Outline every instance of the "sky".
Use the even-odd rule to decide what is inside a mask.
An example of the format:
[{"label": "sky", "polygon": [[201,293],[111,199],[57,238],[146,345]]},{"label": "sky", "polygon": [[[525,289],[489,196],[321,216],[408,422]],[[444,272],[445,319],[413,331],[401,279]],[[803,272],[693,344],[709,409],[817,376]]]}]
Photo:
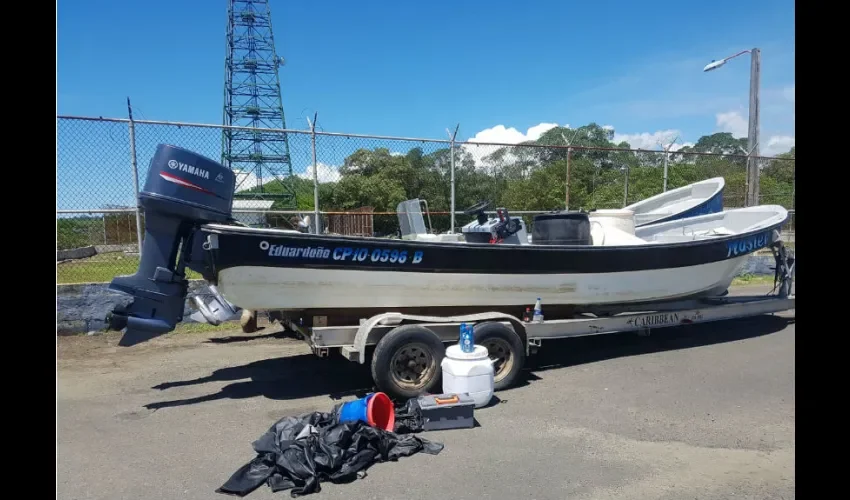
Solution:
[{"label": "sky", "polygon": [[[577,127],[593,122],[615,128],[615,141],[626,140],[634,147],[653,148],[676,139],[675,149],[719,130],[746,137],[750,63],[746,54],[709,73],[701,71],[707,63],[753,47],[761,48],[761,154],[778,154],[795,145],[795,14],[792,0],[717,0],[707,2],[600,0],[593,2],[538,0],[531,2],[484,0],[411,2],[369,1],[286,2],[271,0],[276,49],[287,60],[280,75],[288,129],[307,129],[307,118],[318,112],[318,126],[323,131],[445,139],[447,130],[459,125],[458,139],[512,143],[535,138],[555,125]],[[58,3],[57,54],[57,114],[125,118],[127,95],[132,101],[136,118],[218,124],[222,121],[227,0],[138,1],[64,0]]]}]

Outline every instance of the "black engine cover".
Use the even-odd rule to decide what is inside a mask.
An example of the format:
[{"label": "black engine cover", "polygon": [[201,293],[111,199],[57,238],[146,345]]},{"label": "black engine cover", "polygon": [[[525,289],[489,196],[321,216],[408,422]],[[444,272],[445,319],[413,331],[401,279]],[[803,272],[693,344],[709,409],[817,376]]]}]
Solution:
[{"label": "black engine cover", "polygon": [[552,213],[541,214],[534,217],[532,236],[532,242],[536,245],[592,245],[588,213],[580,211],[561,211]]}]

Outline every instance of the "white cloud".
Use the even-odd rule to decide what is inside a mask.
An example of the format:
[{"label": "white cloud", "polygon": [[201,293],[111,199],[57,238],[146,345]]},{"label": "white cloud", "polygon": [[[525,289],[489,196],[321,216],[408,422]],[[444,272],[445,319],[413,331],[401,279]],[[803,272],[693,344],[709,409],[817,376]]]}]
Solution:
[{"label": "white cloud", "polygon": [[[740,113],[736,111],[716,114],[717,127],[720,131],[727,132],[731,132],[734,138],[743,138],[748,136],[748,120]],[[773,156],[782,153],[788,152],[795,144],[795,137],[791,135],[773,135],[766,140],[762,137],[759,147],[759,154],[762,156]],[[789,101],[793,102],[794,98],[794,84],[782,90],[784,95]]]},{"label": "white cloud", "polygon": [[[500,160],[494,162],[489,156],[505,147],[492,144],[518,144],[524,142],[537,140],[547,131],[560,126],[558,123],[543,122],[528,128],[525,134],[512,127],[508,128],[501,124],[478,132],[465,142],[480,144],[482,145],[465,144],[460,149],[472,156],[477,168],[490,169],[496,169],[501,165],[514,163],[520,160],[513,150],[508,150]],[[562,125],[568,128],[570,125]]]},{"label": "white cloud", "polygon": [[746,118],[740,113],[736,111],[729,111],[731,112],[719,113],[716,116],[716,125],[721,132],[730,132],[734,138],[739,138],[748,137],[748,119]]},{"label": "white cloud", "polygon": [[795,84],[791,84],[793,85],[788,86],[783,89],[783,97],[787,100],[792,103],[795,103]]},{"label": "white cloud", "polygon": [[[501,124],[481,131],[477,133],[466,142],[489,143],[499,143],[514,144],[539,139],[542,134],[551,129],[560,126],[556,123],[548,123],[544,122],[529,128],[525,134],[512,127],[508,128]],[[564,126],[569,128],[569,125]]]},{"label": "white cloud", "polygon": [[[235,191],[239,192],[251,189],[260,185],[260,180],[255,174],[253,170],[245,170],[233,169],[236,179],[236,186]],[[268,182],[269,178],[265,180]]]},{"label": "white cloud", "polygon": [[[490,159],[490,155],[502,149],[503,146],[488,145],[488,143],[514,144],[537,139],[545,132],[560,125],[556,123],[543,122],[530,128],[524,133],[512,127],[507,127],[500,125],[480,131],[466,142],[471,143],[478,143],[482,145],[468,144],[463,146],[463,150],[472,156],[478,168],[490,169],[524,160],[513,151],[508,149],[499,160]],[[671,146],[670,151],[677,151],[687,146],[694,146],[693,142],[685,142],[681,140],[681,131],[674,129],[629,134],[621,134],[615,133],[613,140],[616,144],[626,140],[633,149],[660,150],[675,140],[677,142]],[[601,127],[607,130],[616,130],[613,125],[608,124]],[[524,164],[532,160],[526,157]],[[566,129],[570,125],[564,125]]]},{"label": "white cloud", "polygon": [[685,147],[691,147],[695,146],[695,143],[691,142],[685,142],[683,143],[677,143],[670,147],[670,151],[674,152],[679,150]]},{"label": "white cloud", "polygon": [[[339,180],[340,176],[338,166],[329,165],[321,162],[318,162],[316,166],[317,176],[319,183],[332,182]],[[312,164],[306,167],[304,173],[298,174],[298,176],[304,179],[313,180],[313,168]]]},{"label": "white cloud", "polygon": [[[253,170],[241,170],[233,169],[236,176],[236,193],[254,188],[262,184],[271,182],[277,178],[273,175],[264,175],[262,179],[258,178]],[[320,183],[327,182],[331,182],[339,180],[339,166],[328,165],[320,162],[317,165],[318,179]],[[307,165],[302,173],[297,174],[298,177],[305,179],[312,180],[313,176],[313,170],[312,165]]]},{"label": "white cloud", "polygon": [[680,143],[682,133],[678,130],[672,129],[667,130],[658,131],[651,133],[647,132],[632,134],[614,134],[613,143],[618,144],[624,141],[628,143],[631,147],[635,149],[658,150],[668,146],[672,141],[678,141],[671,147],[671,151],[675,151],[689,145],[694,145],[691,143]]},{"label": "white cloud", "polygon": [[795,138],[791,136],[771,136],[768,140],[763,148],[760,148],[760,154],[763,156],[774,156],[779,154],[788,152],[791,148],[795,146]]}]

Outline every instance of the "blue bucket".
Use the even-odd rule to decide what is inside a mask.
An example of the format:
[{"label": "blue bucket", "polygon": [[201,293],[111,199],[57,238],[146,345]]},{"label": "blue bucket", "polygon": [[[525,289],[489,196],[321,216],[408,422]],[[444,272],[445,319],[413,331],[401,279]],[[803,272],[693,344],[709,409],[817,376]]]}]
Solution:
[{"label": "blue bucket", "polygon": [[387,395],[381,392],[369,394],[363,398],[344,403],[339,410],[339,422],[362,421],[371,426],[380,428],[391,431],[394,429],[395,414],[393,404]]}]

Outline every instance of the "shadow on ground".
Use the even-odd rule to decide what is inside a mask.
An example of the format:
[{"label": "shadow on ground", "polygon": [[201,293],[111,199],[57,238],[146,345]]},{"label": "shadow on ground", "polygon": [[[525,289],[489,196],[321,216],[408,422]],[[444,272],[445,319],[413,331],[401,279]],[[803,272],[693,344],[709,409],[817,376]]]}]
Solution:
[{"label": "shadow on ground", "polygon": [[[361,397],[373,389],[369,364],[361,365],[347,361],[337,355],[330,358],[318,358],[310,353],[251,362],[245,365],[221,368],[204,377],[189,380],[166,382],[153,387],[160,390],[208,383],[234,381],[217,392],[197,397],[156,402],[145,405],[148,410],[189,405],[223,399],[240,399],[262,397],[277,400],[287,400],[326,395],[335,400],[351,395]],[[694,348],[721,343],[738,341],[776,333],[793,323],[795,319],[769,315],[656,330],[647,338],[630,333],[622,333],[546,341],[538,353],[530,357],[523,375],[513,388],[521,387],[540,379],[540,374],[548,370],[562,368],[611,359],[673,350]]]}]

